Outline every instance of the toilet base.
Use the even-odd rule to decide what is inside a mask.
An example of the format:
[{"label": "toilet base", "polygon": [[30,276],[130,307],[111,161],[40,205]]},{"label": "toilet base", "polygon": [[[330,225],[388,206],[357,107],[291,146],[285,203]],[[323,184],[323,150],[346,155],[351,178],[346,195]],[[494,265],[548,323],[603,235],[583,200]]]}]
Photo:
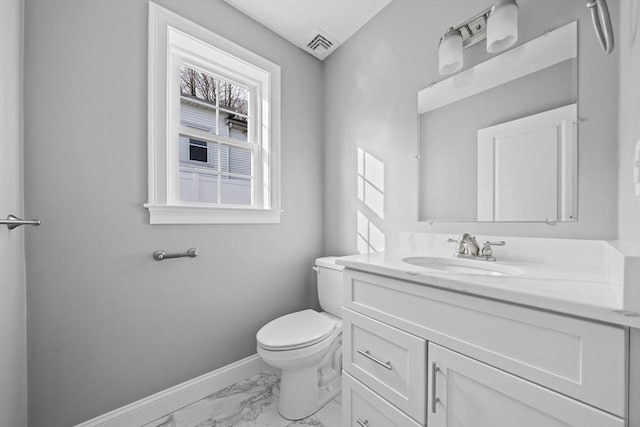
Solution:
[{"label": "toilet base", "polygon": [[278,403],[278,412],[285,418],[291,420],[297,420],[305,418],[316,412],[341,392],[341,376],[339,375],[327,384],[323,386],[318,387],[318,374],[317,365],[295,370],[282,370],[280,386],[280,395]]}]

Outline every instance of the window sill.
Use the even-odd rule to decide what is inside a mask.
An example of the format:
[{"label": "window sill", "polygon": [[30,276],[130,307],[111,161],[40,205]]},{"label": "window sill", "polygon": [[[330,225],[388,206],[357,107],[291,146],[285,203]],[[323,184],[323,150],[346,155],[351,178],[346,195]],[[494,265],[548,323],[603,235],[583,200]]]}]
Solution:
[{"label": "window sill", "polygon": [[150,224],[271,224],[280,223],[280,217],[283,210],[271,209],[238,208],[203,206],[173,205],[157,205],[145,204],[144,206],[149,210],[150,218]]}]

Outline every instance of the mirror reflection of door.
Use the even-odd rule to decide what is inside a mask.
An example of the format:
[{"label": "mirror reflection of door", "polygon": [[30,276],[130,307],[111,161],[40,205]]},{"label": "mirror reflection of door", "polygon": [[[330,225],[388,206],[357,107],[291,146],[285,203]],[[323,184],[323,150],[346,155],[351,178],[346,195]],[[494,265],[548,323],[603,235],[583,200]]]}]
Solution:
[{"label": "mirror reflection of door", "polygon": [[575,193],[574,184],[575,123],[577,119],[577,104],[572,104],[567,106],[478,130],[478,221],[546,221],[571,220],[575,218],[574,205],[571,199]]}]

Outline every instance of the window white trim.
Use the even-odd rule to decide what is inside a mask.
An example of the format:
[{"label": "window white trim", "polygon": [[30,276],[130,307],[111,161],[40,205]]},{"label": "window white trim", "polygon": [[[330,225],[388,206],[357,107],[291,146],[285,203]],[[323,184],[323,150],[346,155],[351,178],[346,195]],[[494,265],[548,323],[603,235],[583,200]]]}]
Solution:
[{"label": "window white trim", "polygon": [[246,224],[279,223],[282,210],[266,209],[258,209],[239,207],[218,207],[199,205],[154,205],[146,204],[145,206],[149,210],[150,215],[153,220],[152,224]]},{"label": "window white trim", "polygon": [[[149,201],[144,206],[150,211],[150,224],[223,223],[278,223],[280,219],[280,100],[281,81],[279,66],[154,3],[149,1],[148,104],[148,171]],[[237,81],[251,89],[250,114],[258,118],[259,127],[249,130],[256,154],[253,174],[255,182],[254,205],[247,207],[184,203],[179,201],[178,189],[179,169],[178,135],[180,131],[179,112],[180,95],[175,84],[176,74],[170,71],[179,66],[179,61],[185,61],[221,77]],[[251,144],[228,141],[232,144],[246,147]]]}]

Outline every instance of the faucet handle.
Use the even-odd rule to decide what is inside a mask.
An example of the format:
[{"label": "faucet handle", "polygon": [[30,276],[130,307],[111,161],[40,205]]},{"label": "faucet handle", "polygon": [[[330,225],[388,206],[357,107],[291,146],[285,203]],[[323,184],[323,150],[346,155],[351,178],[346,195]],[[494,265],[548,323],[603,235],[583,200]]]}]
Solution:
[{"label": "faucet handle", "polygon": [[493,253],[492,245],[493,246],[505,246],[507,242],[503,241],[499,241],[495,242],[485,241],[483,247],[481,251],[481,254],[486,257],[492,257]]},{"label": "faucet handle", "polygon": [[458,244],[456,251],[454,255],[463,254],[466,252],[465,241],[459,239],[449,238],[448,237],[447,242],[451,243],[455,243]]}]

